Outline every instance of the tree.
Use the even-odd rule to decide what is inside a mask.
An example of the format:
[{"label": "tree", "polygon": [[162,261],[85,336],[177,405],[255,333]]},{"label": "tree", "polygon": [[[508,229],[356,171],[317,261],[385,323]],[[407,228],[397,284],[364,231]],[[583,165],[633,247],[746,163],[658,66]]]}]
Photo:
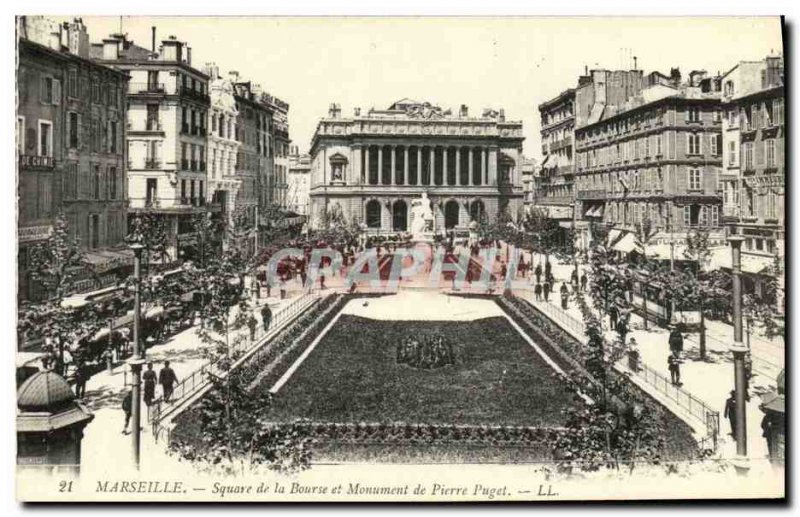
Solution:
[{"label": "tree", "polygon": [[70,237],[68,222],[63,214],[59,214],[54,221],[52,233],[45,240],[34,245],[30,250],[29,271],[31,279],[43,287],[46,293],[46,300],[40,303],[27,303],[22,306],[19,317],[19,331],[24,334],[35,333],[45,340],[41,350],[48,355],[48,362],[55,364],[56,372],[64,373],[64,350],[66,346],[75,344],[85,337],[93,335],[103,325],[95,312],[84,307],[65,305],[64,298],[74,292],[77,282],[86,271],[93,273],[84,253],[80,248],[78,239]]},{"label": "tree", "polygon": [[711,255],[709,235],[708,231],[700,230],[689,233],[686,238],[684,256],[693,263],[693,267],[679,274],[680,282],[675,286],[680,296],[685,302],[698,309],[700,318],[699,342],[701,359],[706,360],[706,333],[705,314],[707,306],[713,307],[719,299],[727,297],[727,293],[724,289],[726,282],[725,276],[707,270]]},{"label": "tree", "polygon": [[131,220],[128,236],[129,241],[137,242],[143,246],[142,255],[142,263],[146,272],[149,272],[151,263],[155,260],[163,263],[169,260],[169,254],[167,250],[168,244],[168,237],[167,222],[165,218],[149,210],[137,213]]},{"label": "tree", "polygon": [[748,333],[751,326],[762,329],[764,336],[770,339],[776,338],[785,339],[785,318],[783,314],[782,300],[780,296],[779,278],[784,275],[784,265],[780,257],[776,255],[772,263],[764,273],[760,293],[746,296],[743,306],[743,312],[748,324]]},{"label": "tree", "polygon": [[187,441],[179,437],[171,443],[170,450],[184,459],[203,465],[222,467],[229,474],[240,473],[262,466],[284,473],[295,473],[309,468],[313,442],[302,427],[293,424],[277,426],[269,417],[272,401],[269,392],[247,390],[248,383],[239,372],[234,371],[224,380],[217,378],[212,379],[215,388],[197,402],[191,412],[199,427],[199,439]]},{"label": "tree", "polygon": [[87,268],[91,268],[90,264],[86,261],[84,252],[80,248],[78,239],[69,237],[69,226],[64,214],[60,212],[53,225],[53,230],[47,239],[34,245],[30,250],[29,257],[29,272],[31,279],[39,283],[48,294],[47,298],[61,299],[72,292],[79,277]]},{"label": "tree", "polygon": [[653,226],[648,216],[635,225],[635,230],[634,235],[636,248],[640,251],[640,269],[637,276],[642,286],[641,290],[643,303],[643,320],[644,330],[648,329],[647,295],[648,279],[650,275],[649,261],[647,255],[647,248],[658,231]]}]

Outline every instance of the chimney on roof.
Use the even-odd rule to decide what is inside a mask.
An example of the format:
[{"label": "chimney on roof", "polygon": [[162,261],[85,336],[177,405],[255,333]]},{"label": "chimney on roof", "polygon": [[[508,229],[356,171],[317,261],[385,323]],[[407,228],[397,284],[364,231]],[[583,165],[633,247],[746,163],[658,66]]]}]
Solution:
[{"label": "chimney on roof", "polygon": [[152,33],[151,40],[151,50],[154,54],[156,51],[156,26],[152,26],[151,29],[151,35]]},{"label": "chimney on roof", "polygon": [[462,104],[460,108],[459,115],[460,118],[467,118],[468,116],[468,106],[464,104]]},{"label": "chimney on roof", "polygon": [[634,64],[633,70],[638,70],[638,60],[637,56],[633,56],[633,60]]},{"label": "chimney on roof", "polygon": [[165,61],[183,62],[182,49],[182,43],[178,41],[172,34],[168,39],[162,41],[162,50],[161,59]]},{"label": "chimney on roof", "polygon": [[340,117],[341,111],[340,105],[337,103],[331,103],[329,107],[329,118],[331,118],[336,119]]},{"label": "chimney on roof", "polygon": [[670,81],[672,85],[672,86],[677,87],[676,88],[680,86],[681,82],[681,74],[679,68],[671,68],[670,75]]},{"label": "chimney on roof", "polygon": [[103,60],[119,60],[119,40],[115,38],[109,38],[103,40]]},{"label": "chimney on roof", "polygon": [[505,122],[505,117],[504,108],[503,110],[502,108],[498,110],[498,121],[501,122]]},{"label": "chimney on roof", "polygon": [[354,110],[354,115],[355,117],[359,117],[361,113],[361,108],[359,107],[355,107]]},{"label": "chimney on roof", "polygon": [[232,70],[233,71],[229,71],[229,75],[233,83],[237,83],[239,80],[239,73],[238,71]]}]

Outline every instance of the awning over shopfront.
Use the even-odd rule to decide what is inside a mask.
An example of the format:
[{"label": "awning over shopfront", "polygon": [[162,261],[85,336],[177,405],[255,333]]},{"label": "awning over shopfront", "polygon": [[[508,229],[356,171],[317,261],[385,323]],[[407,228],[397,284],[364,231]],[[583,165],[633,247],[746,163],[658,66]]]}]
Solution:
[{"label": "awning over shopfront", "polygon": [[600,204],[596,205],[590,207],[585,213],[585,217],[602,218],[604,211],[604,204]]},{"label": "awning over shopfront", "polygon": [[676,243],[672,246],[667,243],[660,243],[658,244],[650,244],[646,246],[645,255],[649,258],[660,260],[667,260],[671,259],[678,260],[685,260],[685,256],[684,253],[686,249],[685,244]]},{"label": "awning over shopfront", "polygon": [[[773,264],[773,258],[766,256],[754,255],[743,253],[741,255],[741,269],[743,273],[758,274],[765,273]],[[712,270],[721,268],[728,269],[732,269],[732,253],[730,247],[721,247],[713,250],[711,256],[707,269]]]},{"label": "awning over shopfront", "polygon": [[88,252],[85,256],[86,260],[92,267],[95,273],[100,274],[120,267],[133,266],[134,255],[132,250],[125,248],[115,250],[100,250]]},{"label": "awning over shopfront", "polygon": [[618,229],[612,229],[609,231],[608,238],[608,244],[612,246],[616,243],[617,239],[618,241],[622,235],[622,231]]},{"label": "awning over shopfront", "polygon": [[547,217],[551,219],[562,219],[571,220],[573,216],[573,210],[571,206],[558,206],[548,205],[539,207],[547,213]]},{"label": "awning over shopfront", "polygon": [[632,251],[636,248],[635,236],[631,233],[627,233],[615,244],[611,247],[616,250],[624,253],[628,253]]}]

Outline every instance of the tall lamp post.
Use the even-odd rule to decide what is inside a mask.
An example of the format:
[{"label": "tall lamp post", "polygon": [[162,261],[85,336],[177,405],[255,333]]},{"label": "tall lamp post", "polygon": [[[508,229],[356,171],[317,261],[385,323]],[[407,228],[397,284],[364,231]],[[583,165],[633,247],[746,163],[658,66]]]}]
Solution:
[{"label": "tall lamp post", "polygon": [[141,271],[140,270],[143,245],[135,241],[130,246],[134,253],[134,310],[133,333],[133,355],[128,361],[132,374],[132,423],[133,427],[132,436],[133,459],[135,468],[138,470],[140,464],[141,398],[141,372],[144,361],[144,350],[141,346],[140,333],[140,313],[141,309],[140,292]]},{"label": "tall lamp post", "polygon": [[733,312],[734,334],[734,342],[730,349],[734,358],[735,406],[735,432],[737,459],[744,460],[747,455],[746,410],[746,397],[745,356],[748,350],[742,341],[742,294],[741,271],[741,247],[744,237],[737,235],[733,235],[727,238],[731,246],[732,258]]}]

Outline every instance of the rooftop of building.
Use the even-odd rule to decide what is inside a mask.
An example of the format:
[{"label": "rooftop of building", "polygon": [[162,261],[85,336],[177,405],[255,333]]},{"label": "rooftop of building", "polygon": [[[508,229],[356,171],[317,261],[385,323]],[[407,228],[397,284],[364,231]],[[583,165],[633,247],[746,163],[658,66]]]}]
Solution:
[{"label": "rooftop of building", "polygon": [[387,109],[370,108],[364,115],[359,107],[354,108],[353,118],[346,118],[341,116],[341,106],[337,103],[331,103],[327,117],[322,120],[334,120],[338,119],[345,120],[368,119],[393,120],[432,120],[493,122],[504,124],[522,124],[522,121],[506,121],[504,109],[485,108],[482,112],[480,117],[469,116],[469,108],[462,104],[456,114],[449,108],[445,109],[438,105],[427,101],[421,101],[405,98],[392,103]]},{"label": "rooftop of building", "polygon": [[570,88],[561,92],[561,93],[550,99],[541,103],[538,107],[539,111],[542,111],[551,107],[562,103],[565,101],[572,99],[574,100],[576,91],[575,88]]}]

